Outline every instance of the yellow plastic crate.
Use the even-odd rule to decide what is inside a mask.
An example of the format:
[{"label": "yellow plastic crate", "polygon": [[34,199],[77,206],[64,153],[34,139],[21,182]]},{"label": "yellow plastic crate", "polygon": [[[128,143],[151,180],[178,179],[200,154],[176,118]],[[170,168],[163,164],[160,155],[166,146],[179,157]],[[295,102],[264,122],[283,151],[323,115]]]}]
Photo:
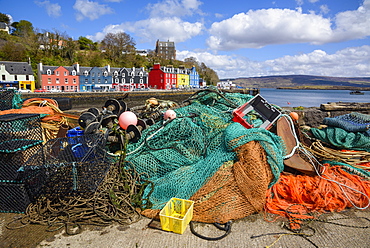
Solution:
[{"label": "yellow plastic crate", "polygon": [[172,198],[160,212],[160,219],[162,230],[169,231],[180,234],[183,234],[187,226],[192,219],[193,215],[193,208],[194,202],[190,200],[186,200],[177,198]]}]

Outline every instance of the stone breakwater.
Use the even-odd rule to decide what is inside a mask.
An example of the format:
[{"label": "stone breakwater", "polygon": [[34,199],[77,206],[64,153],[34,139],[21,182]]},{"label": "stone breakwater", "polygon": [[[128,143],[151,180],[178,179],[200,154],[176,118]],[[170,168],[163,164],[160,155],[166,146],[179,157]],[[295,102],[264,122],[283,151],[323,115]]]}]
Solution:
[{"label": "stone breakwater", "polygon": [[[33,98],[71,98],[73,109],[78,109],[94,107],[101,108],[108,99],[118,99],[122,98],[126,96],[126,92],[74,92],[72,93],[36,93],[22,94],[22,99]],[[144,105],[146,100],[152,97],[162,100],[169,100],[174,101],[180,103],[189,97],[197,91],[151,91],[140,91],[128,92],[128,94],[124,101],[129,107]]]}]

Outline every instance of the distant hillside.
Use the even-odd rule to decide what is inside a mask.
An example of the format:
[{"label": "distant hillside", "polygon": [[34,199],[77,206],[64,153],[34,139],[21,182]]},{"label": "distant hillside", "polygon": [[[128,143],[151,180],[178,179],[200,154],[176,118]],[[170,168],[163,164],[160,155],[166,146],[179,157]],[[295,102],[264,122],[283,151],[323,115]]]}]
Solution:
[{"label": "distant hillside", "polygon": [[245,88],[307,88],[311,89],[315,88],[320,89],[331,89],[338,88],[336,89],[361,88],[365,88],[369,87],[368,90],[370,90],[370,77],[353,77],[349,78],[345,77],[327,77],[321,76],[299,75],[287,75],[285,76],[273,76],[257,77],[245,78],[223,79],[222,81],[230,80],[231,81],[238,86]]}]

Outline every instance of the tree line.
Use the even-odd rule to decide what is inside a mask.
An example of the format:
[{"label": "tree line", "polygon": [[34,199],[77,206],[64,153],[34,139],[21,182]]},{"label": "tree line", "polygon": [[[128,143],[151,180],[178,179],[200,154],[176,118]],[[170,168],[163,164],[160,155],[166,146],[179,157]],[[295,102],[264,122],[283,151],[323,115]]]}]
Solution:
[{"label": "tree line", "polygon": [[159,63],[162,65],[171,65],[174,67],[186,66],[188,68],[195,66],[201,78],[209,84],[215,85],[219,80],[217,73],[202,62],[197,61],[194,57],[187,58],[183,61],[175,60],[168,60],[156,55],[155,51],[149,49],[147,57],[136,54],[136,44],[134,39],[128,34],[124,32],[106,34],[104,38],[99,42],[95,42],[85,37],[81,36],[76,40],[72,39],[67,33],[59,31],[55,29],[53,31],[41,30],[33,27],[32,23],[26,20],[21,20],[18,22],[11,22],[8,15],[0,13],[0,22],[6,23],[10,28],[10,34],[4,31],[0,31],[0,60],[20,62],[31,61],[31,65],[35,73],[35,77],[37,80],[37,64],[41,62],[45,65],[56,66],[62,66],[71,65],[77,62],[82,66],[93,67],[102,67],[108,64],[113,67],[123,68],[142,67],[149,69],[155,63]]}]

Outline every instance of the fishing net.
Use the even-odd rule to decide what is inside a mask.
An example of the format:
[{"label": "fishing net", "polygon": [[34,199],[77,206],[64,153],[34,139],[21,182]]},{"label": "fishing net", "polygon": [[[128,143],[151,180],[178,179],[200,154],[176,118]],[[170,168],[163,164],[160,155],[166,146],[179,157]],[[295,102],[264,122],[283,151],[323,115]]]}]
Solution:
[{"label": "fishing net", "polygon": [[73,137],[52,139],[47,142],[19,169],[21,179],[25,184],[31,201],[36,201],[39,197],[43,196],[50,199],[68,196],[82,196],[87,197],[93,194],[109,169],[113,161],[111,157],[107,155],[105,147],[105,137],[101,134],[91,134]]},{"label": "fishing net", "polygon": [[[152,209],[161,209],[173,197],[184,199],[189,199],[211,180],[215,173],[225,166],[234,164],[238,159],[237,148],[251,141],[258,141],[266,153],[266,159],[273,176],[268,183],[269,187],[275,183],[284,167],[283,162],[284,146],[281,138],[267,130],[258,128],[263,122],[257,113],[251,112],[245,118],[257,128],[247,129],[240,124],[232,121],[232,111],[252,98],[250,95],[235,93],[223,93],[212,91],[207,91],[197,94],[190,98],[192,104],[176,109],[177,118],[169,121],[160,121],[144,131],[140,140],[136,143],[130,143],[127,147],[126,162],[131,165],[141,174],[147,174],[154,185],[154,192],[147,188],[144,193],[144,198],[150,194],[149,199],[153,205]],[[231,205],[235,203],[220,199],[218,205],[225,204]],[[259,160],[261,156],[255,152],[252,159]],[[229,178],[233,175],[229,169]],[[216,188],[220,185],[218,181]]]},{"label": "fishing net", "polygon": [[352,132],[366,132],[366,134],[370,136],[370,115],[354,112],[351,113],[331,118],[328,117],[323,119],[323,124],[336,127],[339,127],[347,131]]},{"label": "fishing net", "polygon": [[315,138],[339,148],[344,148],[356,150],[363,150],[370,153],[370,136],[363,132],[350,132],[338,127],[329,126],[323,129],[313,128],[310,129]]},{"label": "fishing net", "polygon": [[265,207],[267,212],[279,215],[288,218],[290,223],[290,228],[295,229],[300,229],[303,220],[311,220],[316,218],[315,213],[319,214],[327,211],[332,212],[340,212],[347,208],[355,207],[359,209],[364,209],[368,207],[370,203],[370,181],[362,179],[363,177],[346,172],[342,167],[333,163],[333,167],[328,164],[324,164],[325,168],[323,174],[320,176],[294,175],[286,173],[282,173],[278,182],[267,191],[267,201]]},{"label": "fishing net", "polygon": [[18,93],[14,90],[7,90],[0,93],[0,111],[4,110],[13,109],[17,109],[21,108],[21,105],[23,101],[20,94]]}]

